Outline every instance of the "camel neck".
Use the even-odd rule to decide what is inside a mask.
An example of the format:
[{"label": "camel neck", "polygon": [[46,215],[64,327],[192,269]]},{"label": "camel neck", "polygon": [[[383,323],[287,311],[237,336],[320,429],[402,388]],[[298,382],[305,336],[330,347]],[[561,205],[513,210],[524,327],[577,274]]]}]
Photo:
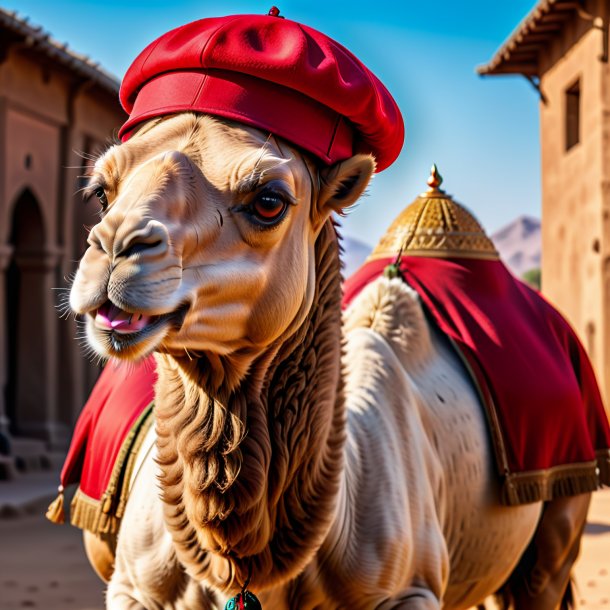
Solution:
[{"label": "camel neck", "polygon": [[170,356],[158,356],[159,380],[156,391],[156,410],[160,477],[166,524],[173,537],[178,556],[190,574],[228,593],[238,590],[252,569],[251,587],[254,591],[295,576],[317,551],[331,525],[342,468],[345,421],[342,381],[340,371],[341,347],[340,278],[338,250],[333,227],[329,223],[316,244],[316,291],[312,308],[298,330],[273,351],[271,363],[260,358],[236,390],[211,389],[205,360],[179,360]]}]

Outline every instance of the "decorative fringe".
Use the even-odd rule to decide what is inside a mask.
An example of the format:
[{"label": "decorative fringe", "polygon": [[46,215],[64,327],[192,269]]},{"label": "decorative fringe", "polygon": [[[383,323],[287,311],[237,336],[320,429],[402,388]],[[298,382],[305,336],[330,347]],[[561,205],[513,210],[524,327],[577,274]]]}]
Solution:
[{"label": "decorative fringe", "polygon": [[47,519],[56,524],[65,524],[64,497],[64,488],[61,484],[58,488],[58,495],[54,501],[50,504],[45,515]]},{"label": "decorative fringe", "polygon": [[593,492],[599,488],[600,484],[599,469],[594,461],[581,464],[560,466],[541,471],[511,474],[506,474],[501,492],[501,502],[506,505],[517,505],[543,501],[549,501],[559,497],[564,497]]},{"label": "decorative fringe", "polygon": [[72,501],[70,509],[70,521],[73,526],[90,531],[96,534],[117,534],[119,527],[120,519],[114,515],[104,511],[104,508],[109,508],[111,503],[103,501],[109,497],[105,496],[102,500],[97,500],[86,495],[82,490],[78,489]]},{"label": "decorative fringe", "polygon": [[129,484],[137,456],[145,437],[153,422],[153,404],[151,403],[134,424],[123,444],[116,459],[111,478],[105,491],[99,500],[86,495],[81,488],[77,489],[70,507],[70,521],[73,526],[86,530],[98,535],[113,535],[118,532],[129,494]]}]

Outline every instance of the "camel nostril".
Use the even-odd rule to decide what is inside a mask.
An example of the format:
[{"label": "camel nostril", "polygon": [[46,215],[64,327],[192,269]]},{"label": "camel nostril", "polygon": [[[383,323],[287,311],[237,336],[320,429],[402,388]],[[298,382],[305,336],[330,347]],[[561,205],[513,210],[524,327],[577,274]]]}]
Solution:
[{"label": "camel nostril", "polygon": [[[116,239],[114,245],[114,258],[128,258],[136,256],[150,258],[163,256],[167,253],[169,246],[169,238],[166,227],[155,221],[148,221],[146,225],[134,228],[132,224],[130,229]],[[127,229],[130,223],[126,223]]]},{"label": "camel nostril", "polygon": [[131,245],[120,253],[119,255],[126,258],[154,249],[158,250],[162,243],[160,239],[150,243],[144,243],[140,242]]}]

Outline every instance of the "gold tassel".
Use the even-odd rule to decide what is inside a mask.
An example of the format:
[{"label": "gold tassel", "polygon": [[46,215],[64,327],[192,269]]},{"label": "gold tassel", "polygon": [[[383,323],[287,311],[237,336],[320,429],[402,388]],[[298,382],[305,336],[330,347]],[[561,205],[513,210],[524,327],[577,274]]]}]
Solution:
[{"label": "gold tassel", "polygon": [[58,488],[58,495],[56,499],[50,504],[46,513],[46,518],[52,522],[56,524],[65,524],[64,499],[64,488],[61,484]]}]

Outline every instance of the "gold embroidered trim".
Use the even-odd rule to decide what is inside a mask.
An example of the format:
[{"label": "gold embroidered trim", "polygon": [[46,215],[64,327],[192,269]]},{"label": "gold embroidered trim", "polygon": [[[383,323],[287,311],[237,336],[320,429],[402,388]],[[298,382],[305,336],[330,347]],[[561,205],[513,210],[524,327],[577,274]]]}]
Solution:
[{"label": "gold embroidered trim", "polygon": [[[494,401],[488,390],[482,387],[469,359],[454,339],[450,335],[445,335],[455,351],[469,375],[480,401],[484,414],[486,418],[492,442],[492,447],[494,451],[496,468],[501,475],[509,473],[508,460],[501,427],[498,419]],[[431,315],[429,319],[433,319]]]},{"label": "gold embroidered trim", "polygon": [[78,488],[71,503],[70,512],[70,523],[76,527],[90,531],[96,534],[114,534],[118,532],[120,521],[123,516],[129,493],[129,483],[135,463],[137,454],[154,420],[152,416],[153,408],[152,402],[135,422],[123,443],[117,457],[109,483],[100,500],[91,498]]}]

